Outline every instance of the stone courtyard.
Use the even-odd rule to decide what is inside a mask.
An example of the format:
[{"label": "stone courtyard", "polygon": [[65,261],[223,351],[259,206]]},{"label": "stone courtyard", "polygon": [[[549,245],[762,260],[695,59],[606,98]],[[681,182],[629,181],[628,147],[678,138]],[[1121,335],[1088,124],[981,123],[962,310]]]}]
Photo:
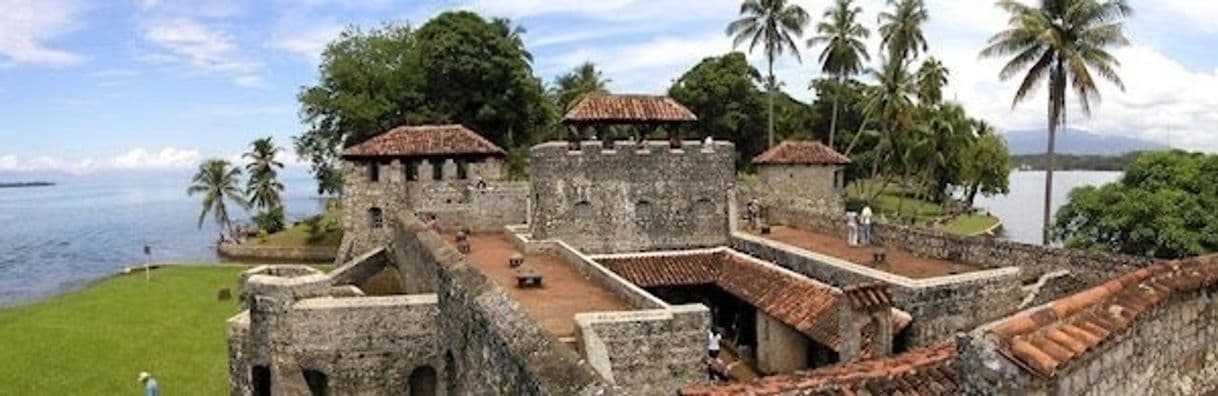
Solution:
[{"label": "stone courtyard", "polygon": [[[949,395],[1203,394],[1218,389],[1218,355],[1212,294],[1218,287],[1218,258],[1206,257],[1172,262],[1042,247],[980,237],[960,237],[884,223],[874,225],[875,247],[846,247],[841,182],[847,158],[815,142],[785,142],[755,158],[761,181],[737,182],[734,144],[722,141],[646,140],[655,130],[686,125],[697,117],[672,99],[658,96],[592,94],[579,99],[563,119],[572,132],[570,141],[542,143],[531,149],[529,182],[507,181],[503,151],[463,126],[409,126],[392,130],[343,152],[345,239],[335,270],[327,273],[299,266],[262,266],[247,271],[242,280],[242,312],[228,321],[230,395],[725,395],[894,394]],[[747,231],[743,219],[744,202],[755,196],[763,203],[767,233]],[[640,132],[632,141],[608,141],[605,128],[626,125]],[[722,331],[722,359],[708,359],[708,332]]]}]

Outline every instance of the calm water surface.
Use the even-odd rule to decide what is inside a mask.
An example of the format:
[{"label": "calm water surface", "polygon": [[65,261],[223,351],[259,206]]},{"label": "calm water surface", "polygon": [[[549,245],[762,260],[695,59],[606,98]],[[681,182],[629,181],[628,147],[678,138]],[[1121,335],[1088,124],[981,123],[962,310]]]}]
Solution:
[{"label": "calm water surface", "polygon": [[[108,178],[74,177],[53,187],[0,189],[0,306],[45,297],[119,271],[125,267],[144,262],[143,245],[151,245],[153,262],[218,262],[214,247],[219,228],[208,217],[202,229],[196,227],[201,201],[184,193],[189,181],[189,175],[127,175],[130,177]],[[289,221],[320,212],[321,201],[312,194],[313,183],[306,177],[285,178],[285,207]],[[236,218],[247,219],[247,215],[234,208]]]},{"label": "calm water surface", "polygon": [[[1017,171],[1010,174],[1010,195],[987,198],[979,196],[977,200],[977,206],[987,210],[1002,220],[1005,238],[1027,243],[1037,244],[1041,242],[1042,234],[1044,183],[1045,172],[1039,171]],[[1120,177],[1121,172],[1069,171],[1054,172],[1054,185],[1052,203],[1054,213],[1061,206],[1067,202],[1069,193],[1073,188],[1089,185],[1100,185],[1115,181]]]}]

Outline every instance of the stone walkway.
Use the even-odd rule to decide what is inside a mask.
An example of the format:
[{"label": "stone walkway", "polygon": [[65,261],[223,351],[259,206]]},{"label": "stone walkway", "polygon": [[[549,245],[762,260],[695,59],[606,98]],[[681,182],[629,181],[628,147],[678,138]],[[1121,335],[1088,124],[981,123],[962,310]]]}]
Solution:
[{"label": "stone walkway", "polygon": [[876,247],[850,247],[843,238],[784,226],[773,226],[770,235],[760,235],[769,239],[848,261],[860,265],[915,279],[938,277],[979,270],[974,266],[942,260],[918,257],[905,250],[888,247],[884,247],[887,257],[885,263],[873,264],[872,252]]},{"label": "stone walkway", "polygon": [[[508,257],[518,253],[513,244],[502,234],[477,234],[470,237],[471,250],[470,261],[518,302],[541,326],[559,338],[573,336],[575,332],[574,315],[578,313],[633,310],[634,308],[611,292],[585,277],[574,267],[556,255],[547,253],[525,255],[525,262],[544,277],[542,288],[518,289],[514,271],[508,264]],[[454,236],[446,234],[445,239],[452,242]]]}]

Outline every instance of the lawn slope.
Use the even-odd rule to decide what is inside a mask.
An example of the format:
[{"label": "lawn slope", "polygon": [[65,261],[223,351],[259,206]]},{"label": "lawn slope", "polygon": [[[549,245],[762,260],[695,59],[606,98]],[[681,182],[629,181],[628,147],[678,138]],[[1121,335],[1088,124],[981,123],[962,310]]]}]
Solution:
[{"label": "lawn slope", "polygon": [[0,336],[5,342],[0,349],[0,395],[102,395],[143,394],[135,376],[141,371],[150,371],[158,380],[165,395],[227,395],[227,358],[224,321],[238,310],[235,300],[217,301],[217,290],[230,287],[235,297],[237,275],[247,268],[234,266],[185,266],[152,270],[151,280],[146,282],[143,272],[103,280],[85,289],[29,305],[0,310]]}]

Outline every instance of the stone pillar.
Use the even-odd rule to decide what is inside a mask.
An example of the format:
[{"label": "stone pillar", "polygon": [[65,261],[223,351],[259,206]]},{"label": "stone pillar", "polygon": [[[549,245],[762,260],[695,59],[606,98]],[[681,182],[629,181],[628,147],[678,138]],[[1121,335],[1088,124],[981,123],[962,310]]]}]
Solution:
[{"label": "stone pillar", "polygon": [[864,338],[861,332],[867,329],[873,329],[874,333],[871,337],[871,342],[867,351],[871,358],[880,358],[892,355],[893,335],[892,308],[892,300],[891,295],[886,285],[877,283],[847,286],[843,290],[849,301],[854,314],[858,319],[856,334],[860,339]]},{"label": "stone pillar", "polygon": [[451,158],[447,158],[443,160],[442,172],[444,181],[452,181],[457,180],[457,166],[455,161]]}]

